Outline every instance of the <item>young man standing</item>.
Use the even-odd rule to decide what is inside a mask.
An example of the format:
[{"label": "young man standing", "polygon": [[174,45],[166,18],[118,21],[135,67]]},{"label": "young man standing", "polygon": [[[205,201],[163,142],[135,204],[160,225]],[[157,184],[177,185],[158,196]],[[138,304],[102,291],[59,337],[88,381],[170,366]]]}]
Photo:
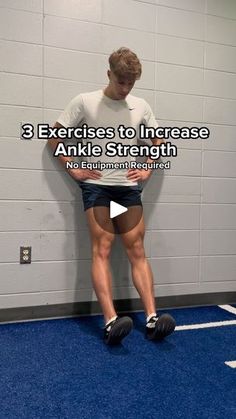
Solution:
[{"label": "young man standing", "polygon": [[[162,338],[172,333],[175,328],[175,320],[168,314],[164,314],[158,317],[156,313],[152,271],[145,255],[144,242],[145,227],[142,211],[141,190],[137,182],[146,180],[151,174],[152,170],[121,168],[107,168],[103,170],[73,169],[67,171],[79,185],[82,191],[83,201],[89,227],[92,247],[92,265],[91,269],[93,286],[104,315],[105,326],[104,331],[104,339],[107,344],[118,344],[131,331],[133,324],[132,319],[127,316],[118,316],[113,304],[112,289],[112,278],[110,270],[109,259],[112,243],[115,237],[115,228],[109,212],[110,206],[112,201],[127,208],[127,213],[117,216],[117,225],[131,265],[133,282],[141,298],[146,314],[146,337],[151,340]],[[55,127],[77,127],[85,123],[88,127],[103,128],[114,127],[116,134],[120,125],[133,128],[138,132],[140,123],[155,129],[158,125],[151,109],[146,100],[130,95],[136,80],[140,79],[142,71],[140,62],[136,54],[127,48],[122,47],[110,55],[109,60],[110,68],[107,72],[109,83],[106,88],[87,93],[80,94],[71,100],[56,122]],[[105,153],[105,146],[111,141],[117,143],[132,145],[137,144],[137,137],[121,139],[117,134],[112,140],[95,138],[91,140],[83,137],[83,145],[90,141],[94,145],[99,145],[104,151],[102,155],[103,162],[132,162],[131,157],[116,156],[111,159]],[[90,163],[101,161],[101,157],[87,156],[83,160]],[[58,156],[62,164],[73,161],[71,157]],[[54,151],[57,146],[59,140],[48,141]],[[151,141],[155,145],[159,145],[164,141],[157,138]],[[154,161],[148,158],[147,163]]]}]

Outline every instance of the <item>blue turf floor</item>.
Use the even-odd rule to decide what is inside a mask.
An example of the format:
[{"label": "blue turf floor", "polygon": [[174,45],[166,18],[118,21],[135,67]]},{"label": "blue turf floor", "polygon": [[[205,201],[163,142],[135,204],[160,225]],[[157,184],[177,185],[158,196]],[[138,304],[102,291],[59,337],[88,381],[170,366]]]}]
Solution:
[{"label": "blue turf floor", "polygon": [[[0,418],[28,418],[129,419],[209,418],[236,419],[236,370],[225,365],[225,361],[236,360],[236,325],[193,330],[177,331],[162,342],[150,342],[144,338],[145,315],[141,312],[130,314],[134,322],[134,328],[118,347],[108,347],[103,342],[103,316],[84,317],[6,324],[1,325],[0,366]],[[175,317],[178,326],[229,320],[236,320],[236,316],[216,306],[165,310],[159,310],[159,314],[168,312]]]}]

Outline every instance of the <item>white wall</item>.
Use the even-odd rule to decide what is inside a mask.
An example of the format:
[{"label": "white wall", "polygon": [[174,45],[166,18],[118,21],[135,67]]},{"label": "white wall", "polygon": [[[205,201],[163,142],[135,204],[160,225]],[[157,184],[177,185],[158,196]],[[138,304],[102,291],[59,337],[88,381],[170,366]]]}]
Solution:
[{"label": "white wall", "polygon": [[[79,93],[100,88],[106,84],[107,59],[111,52],[121,46],[128,46],[138,54],[143,64],[143,76],[132,93],[146,99],[152,107],[161,126],[208,126],[212,133],[209,140],[171,141],[178,146],[178,158],[172,159],[172,170],[164,173],[154,173],[145,188],[143,194],[147,232],[145,238],[146,252],[153,269],[156,295],[160,296],[236,290],[236,219],[235,215],[236,197],[236,149],[235,126],[236,102],[236,2],[232,0],[156,0],[148,1],[120,0],[0,0],[0,106],[1,110],[0,139],[1,150],[0,155],[0,236],[1,242],[0,265],[0,307],[4,308],[96,300],[91,284],[90,271],[91,263],[89,237],[79,189],[75,183],[49,153],[44,140],[23,141],[19,139],[21,122],[53,124],[70,99]],[[130,298],[138,296],[131,279],[129,264],[117,238],[112,254],[112,269],[114,276],[114,298]],[[19,245],[32,245],[32,265],[19,265]]]}]

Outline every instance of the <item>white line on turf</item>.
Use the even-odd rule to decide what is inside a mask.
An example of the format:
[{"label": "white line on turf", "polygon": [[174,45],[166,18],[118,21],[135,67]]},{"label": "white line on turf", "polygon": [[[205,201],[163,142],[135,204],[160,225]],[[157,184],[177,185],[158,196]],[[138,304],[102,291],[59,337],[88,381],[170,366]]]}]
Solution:
[{"label": "white line on turf", "polygon": [[230,305],[219,305],[217,306],[231,313],[236,315],[236,308],[235,308]]},{"label": "white line on turf", "polygon": [[232,320],[228,321],[224,321],[214,322],[199,324],[186,325],[180,326],[176,326],[175,331],[182,330],[202,329],[205,328],[217,327],[233,325],[236,325],[236,320]]},{"label": "white line on turf", "polygon": [[225,364],[232,368],[236,368],[236,361],[229,361],[225,362]]}]

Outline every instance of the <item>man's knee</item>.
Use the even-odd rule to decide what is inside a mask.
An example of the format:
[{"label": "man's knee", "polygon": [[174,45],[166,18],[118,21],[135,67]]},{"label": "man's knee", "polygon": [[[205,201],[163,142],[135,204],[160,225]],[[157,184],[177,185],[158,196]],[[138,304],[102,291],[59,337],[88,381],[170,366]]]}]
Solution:
[{"label": "man's knee", "polygon": [[109,257],[111,251],[112,245],[114,239],[113,237],[103,236],[92,240],[92,249],[93,257],[98,257],[104,259],[110,258]]},{"label": "man's knee", "polygon": [[126,246],[126,250],[129,258],[131,262],[133,261],[135,262],[144,258],[145,258],[145,251],[143,241],[144,240],[140,237],[138,238],[128,245]]}]

